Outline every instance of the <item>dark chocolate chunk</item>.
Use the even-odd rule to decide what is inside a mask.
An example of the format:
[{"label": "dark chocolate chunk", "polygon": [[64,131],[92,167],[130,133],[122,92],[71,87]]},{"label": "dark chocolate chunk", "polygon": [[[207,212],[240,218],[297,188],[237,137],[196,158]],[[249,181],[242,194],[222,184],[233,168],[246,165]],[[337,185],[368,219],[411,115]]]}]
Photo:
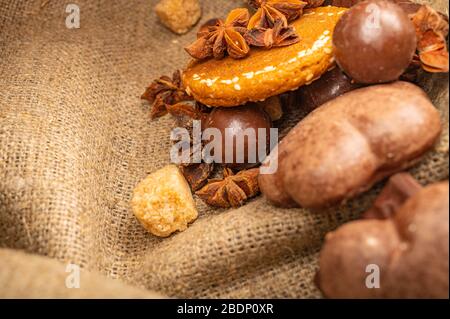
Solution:
[{"label": "dark chocolate chunk", "polygon": [[399,173],[392,176],[374,202],[371,208],[363,214],[363,218],[370,219],[387,219],[393,217],[398,208],[402,206],[404,202],[418,192],[423,187],[408,173]]},{"label": "dark chocolate chunk", "polygon": [[325,73],[317,80],[308,85],[303,86],[298,91],[298,96],[301,107],[309,111],[311,111],[328,101],[354,89],[361,87],[361,84],[354,83],[340,68],[336,67]]}]

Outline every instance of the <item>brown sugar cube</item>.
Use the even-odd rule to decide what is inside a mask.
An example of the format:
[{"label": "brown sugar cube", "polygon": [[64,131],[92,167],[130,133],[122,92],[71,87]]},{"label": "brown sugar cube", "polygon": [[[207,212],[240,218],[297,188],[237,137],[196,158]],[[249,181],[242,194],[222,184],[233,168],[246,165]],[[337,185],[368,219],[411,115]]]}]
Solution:
[{"label": "brown sugar cube", "polygon": [[164,25],[174,32],[178,34],[183,34],[187,32],[197,23],[201,16],[201,7],[198,0],[163,0],[156,5],[154,10],[161,21]]},{"label": "brown sugar cube", "polygon": [[166,237],[176,231],[182,231],[186,229],[188,224],[196,219],[198,214],[192,195],[190,188],[188,184],[178,167],[174,165],[168,165],[156,171],[149,175],[135,187],[131,204],[134,214],[144,227],[153,234],[160,237]]}]

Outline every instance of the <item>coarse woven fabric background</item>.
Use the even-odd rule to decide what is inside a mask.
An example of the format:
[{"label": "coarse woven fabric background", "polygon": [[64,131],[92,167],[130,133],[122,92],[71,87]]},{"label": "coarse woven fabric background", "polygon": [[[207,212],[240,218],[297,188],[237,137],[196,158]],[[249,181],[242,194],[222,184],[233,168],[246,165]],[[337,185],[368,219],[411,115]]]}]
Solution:
[{"label": "coarse woven fabric background", "polygon": [[[184,66],[189,59],[182,48],[194,39],[196,28],[186,35],[177,36],[159,24],[152,10],[157,1],[143,0],[135,1],[77,0],[81,13],[81,29],[69,29],[65,27],[67,1],[51,1],[0,0],[0,297],[88,297],[93,296],[138,297],[156,297],[149,289],[169,297],[235,297],[315,298],[321,296],[313,283],[318,254],[324,234],[346,221],[356,218],[370,205],[380,186],[354,200],[321,214],[313,213],[303,209],[280,209],[270,206],[263,197],[258,197],[239,209],[219,210],[209,208],[197,199],[199,218],[185,231],[162,240],[146,232],[134,217],[129,204],[133,188],[145,175],[169,163],[170,131],[171,120],[167,117],[150,122],[148,105],[138,98],[152,79]],[[422,84],[441,112],[444,129],[440,142],[411,172],[424,184],[448,178],[448,74],[423,77]],[[79,264],[97,278],[93,285],[84,284],[82,293],[68,293],[64,283],[65,267],[68,262]],[[202,22],[213,17],[224,16],[230,9],[244,5],[242,0],[204,0]],[[282,126],[284,133],[303,116],[300,109],[286,115]],[[103,277],[116,278],[130,286],[111,289],[110,280]],[[432,1],[434,7],[448,14],[448,2]],[[32,256],[16,250],[44,256]]]}]

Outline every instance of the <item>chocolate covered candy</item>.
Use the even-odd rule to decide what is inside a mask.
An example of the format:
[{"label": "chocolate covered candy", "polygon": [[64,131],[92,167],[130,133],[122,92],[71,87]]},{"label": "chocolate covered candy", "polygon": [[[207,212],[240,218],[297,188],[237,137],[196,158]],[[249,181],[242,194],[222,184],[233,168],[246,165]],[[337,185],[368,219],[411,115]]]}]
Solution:
[{"label": "chocolate covered candy", "polygon": [[362,1],[364,0],[331,0],[330,3],[332,6],[343,7],[349,8]]},{"label": "chocolate covered candy", "polygon": [[[268,114],[255,104],[248,104],[248,105],[230,108],[215,108],[208,116],[204,124],[205,129],[215,128],[219,130],[221,134],[221,141],[217,145],[222,144],[222,163],[231,168],[242,169],[254,166],[262,159],[257,159],[257,155],[259,145],[258,141],[259,133],[258,129],[262,129],[265,133],[266,137],[266,150],[269,151],[271,120]],[[243,148],[238,147],[239,145],[237,141],[238,138],[243,140]],[[249,145],[251,151],[255,156],[255,161],[249,156]],[[209,142],[216,144],[215,136],[209,139]],[[249,128],[250,135],[243,136]],[[244,161],[239,161],[240,157],[241,155]],[[229,157],[227,160],[226,154],[231,154]],[[225,145],[228,138],[229,144]],[[250,131],[254,132],[253,136]]]},{"label": "chocolate covered candy", "polygon": [[351,91],[322,105],[299,122],[278,144],[278,152],[272,152],[264,166],[278,159],[278,170],[272,174],[261,174],[258,179],[261,191],[269,201],[278,206],[291,207],[296,204],[306,208],[318,209],[341,203],[371,188],[375,183],[396,172],[411,167],[430,149],[440,135],[441,127],[439,114],[422,89],[410,83],[404,82],[393,83],[369,86]]},{"label": "chocolate covered candy", "polygon": [[414,27],[407,15],[401,7],[391,1],[383,0],[371,0],[358,3],[345,13],[337,24],[333,36],[333,45],[335,49],[335,55],[338,65],[356,82],[369,84],[393,81],[399,78],[411,62],[416,49],[416,37]]},{"label": "chocolate covered candy", "polygon": [[449,298],[449,181],[433,184],[423,188],[419,185],[401,185],[399,189],[395,183],[411,184],[411,181],[405,181],[403,176],[396,175],[382,192],[382,197],[377,198],[376,203],[392,210],[391,215],[381,218],[361,220],[350,222],[327,234],[319,259],[320,270],[317,282],[324,295],[329,298]]},{"label": "chocolate covered candy", "polygon": [[311,111],[326,102],[361,86],[360,84],[354,83],[340,68],[336,67],[322,75],[319,79],[306,86],[301,87],[298,91],[298,97],[301,107]]},{"label": "chocolate covered candy", "polygon": [[[389,0],[399,5],[407,14],[411,14],[415,13],[419,9],[421,5],[408,0]],[[343,7],[349,8],[365,0],[331,0],[330,3],[332,6]]]}]

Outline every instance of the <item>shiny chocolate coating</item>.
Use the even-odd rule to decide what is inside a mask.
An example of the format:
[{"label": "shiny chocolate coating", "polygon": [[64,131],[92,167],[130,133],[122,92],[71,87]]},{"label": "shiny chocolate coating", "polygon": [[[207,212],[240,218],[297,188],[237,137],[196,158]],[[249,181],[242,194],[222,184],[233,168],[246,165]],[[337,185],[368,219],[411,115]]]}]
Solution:
[{"label": "shiny chocolate coating", "polygon": [[333,43],[337,63],[353,80],[359,83],[371,84],[395,81],[405,71],[412,60],[416,47],[416,36],[414,26],[402,8],[391,1],[383,0],[367,0],[359,3],[350,8],[340,19],[335,28],[333,38]]},{"label": "shiny chocolate coating", "polygon": [[407,0],[390,0],[395,3],[401,7],[405,13],[409,15],[414,14],[418,11],[421,6],[421,4],[415,3],[411,1]]},{"label": "shiny chocolate coating", "polygon": [[349,8],[358,3],[364,0],[330,0],[330,3],[332,6],[343,7]]},{"label": "shiny chocolate coating", "polygon": [[[395,3],[401,7],[407,14],[414,14],[419,9],[421,5],[408,0],[390,0],[390,1]],[[340,7],[344,7],[349,8],[365,0],[330,0],[330,4],[334,6]]]},{"label": "shiny chocolate coating", "polygon": [[[272,124],[269,115],[256,104],[250,103],[246,105],[235,107],[215,108],[208,116],[204,124],[204,129],[212,128],[216,128],[221,132],[222,158],[222,162],[225,166],[236,169],[245,169],[257,165],[261,159],[258,159],[258,153],[255,154],[256,161],[250,161],[248,154],[249,144],[252,143],[255,145],[255,151],[258,152],[258,128],[264,129],[266,133],[266,153],[269,153],[270,131]],[[254,129],[255,136],[244,137],[244,146],[242,150],[237,150],[237,144],[236,137],[242,137],[246,129]],[[233,153],[232,161],[227,161],[226,152],[232,152],[226,148],[225,143],[226,138],[230,141]],[[239,163],[237,154],[241,154],[243,150],[243,163]],[[213,142],[214,137],[209,139],[209,143]],[[226,130],[229,127],[228,136],[226,136]]]},{"label": "shiny chocolate coating", "polygon": [[298,96],[301,107],[309,111],[311,111],[328,101],[354,89],[361,87],[361,84],[354,83],[339,67],[336,67],[325,73],[317,80],[308,85],[301,87],[298,91]]}]

